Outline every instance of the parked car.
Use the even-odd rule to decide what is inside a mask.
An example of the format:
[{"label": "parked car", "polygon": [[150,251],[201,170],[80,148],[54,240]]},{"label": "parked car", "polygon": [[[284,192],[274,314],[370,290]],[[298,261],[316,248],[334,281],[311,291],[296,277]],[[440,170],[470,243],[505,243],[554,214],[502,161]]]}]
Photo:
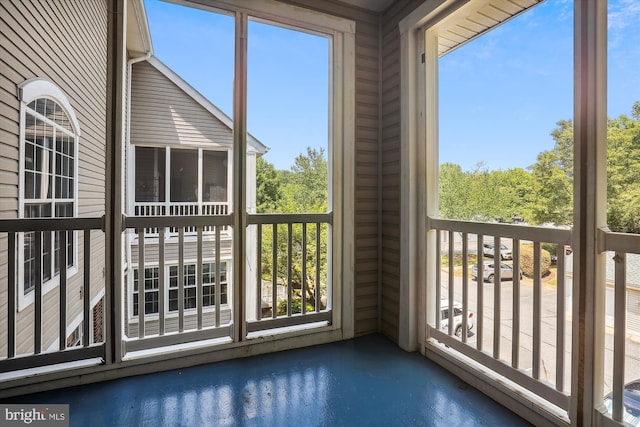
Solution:
[{"label": "parked car", "polygon": [[[494,261],[484,261],[482,271],[482,276],[483,280],[488,282],[493,283],[495,279],[495,266]],[[501,276],[501,280],[506,280],[504,279],[512,280],[514,276],[513,267],[503,262],[500,262]],[[472,269],[472,277],[475,281],[479,277],[478,264],[473,264]],[[519,278],[522,279],[522,272],[519,273]]]},{"label": "parked car", "polygon": [[[571,246],[567,245],[564,246],[566,256],[571,255],[573,251],[572,250]],[[552,264],[556,264],[557,262],[557,255],[554,251],[554,253],[551,253],[551,260]]]},{"label": "parked car", "polygon": [[[494,258],[495,248],[493,243],[483,243],[483,255],[487,257]],[[506,245],[502,244],[500,246],[500,256],[501,260],[512,260],[512,253]]]},{"label": "parked car", "polygon": [[[640,380],[636,380],[625,385],[623,395],[624,409],[623,420],[630,425],[636,427],[640,427]],[[611,413],[613,405],[612,395],[611,393],[604,397],[604,404]]]},{"label": "parked car", "polygon": [[[453,328],[456,336],[461,337],[462,333],[463,307],[461,303],[454,301],[453,306],[454,315],[453,320],[454,323]],[[445,299],[440,301],[440,330],[448,330],[449,322],[449,300]],[[474,327],[474,313],[468,309],[467,318],[467,333]]]}]

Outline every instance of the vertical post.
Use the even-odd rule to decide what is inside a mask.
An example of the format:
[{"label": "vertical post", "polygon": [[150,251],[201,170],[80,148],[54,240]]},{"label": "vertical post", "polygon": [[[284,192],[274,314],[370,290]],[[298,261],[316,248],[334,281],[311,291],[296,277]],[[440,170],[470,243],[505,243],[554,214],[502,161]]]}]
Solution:
[{"label": "vertical post", "polygon": [[145,322],[146,300],[145,290],[146,286],[145,282],[146,278],[145,257],[145,235],[146,233],[144,228],[140,228],[138,231],[138,339],[144,338],[145,334]]},{"label": "vertical post", "polygon": [[197,318],[197,329],[200,330],[203,328],[203,303],[204,305],[203,296],[203,266],[202,268],[203,260],[203,226],[197,226],[197,254],[196,277],[196,296]]},{"label": "vertical post", "polygon": [[542,285],[541,276],[541,246],[540,242],[536,241],[533,247],[534,255],[533,276],[533,318],[532,333],[533,337],[532,364],[532,375],[534,379],[539,379],[541,356],[541,289]]},{"label": "vertical post", "polygon": [[262,320],[262,223],[256,224],[257,230],[257,239],[256,262],[256,314],[256,320]]},{"label": "vertical post", "polygon": [[184,330],[184,237],[185,227],[180,225],[179,230],[178,260],[178,330],[181,334]]},{"label": "vertical post", "polygon": [[126,0],[108,0],[107,66],[106,119],[106,157],[105,174],[106,178],[105,243],[106,260],[105,265],[105,334],[106,350],[105,359],[107,363],[115,363],[121,361],[123,356],[122,333],[123,329],[122,260],[122,235],[123,227],[122,158],[124,143],[123,139],[124,131],[123,125],[125,112],[123,107],[125,79],[126,25]]},{"label": "vertical post", "polygon": [[160,337],[165,334],[165,320],[166,300],[165,295],[167,283],[166,281],[165,266],[165,237],[166,227],[158,227],[158,243],[159,275],[159,293],[158,297],[159,333]]},{"label": "vertical post", "polygon": [[624,400],[624,388],[626,345],[626,317],[627,312],[626,301],[626,253],[615,253],[615,277],[614,300],[615,311],[614,312],[614,335],[613,358],[613,383],[612,387],[613,401],[612,415],[614,420],[622,422],[625,411],[623,404]]},{"label": "vertical post", "polygon": [[501,244],[501,240],[500,236],[494,236],[494,273],[495,277],[494,284],[494,301],[493,305],[494,309],[493,342],[493,357],[500,360],[501,323],[501,284],[502,280],[501,269],[502,261]]},{"label": "vertical post", "polygon": [[478,235],[477,238],[477,301],[476,340],[476,347],[478,351],[482,351],[483,345],[483,331],[484,309],[484,272],[483,235]]},{"label": "vertical post", "polygon": [[292,288],[293,284],[292,279],[293,270],[292,268],[293,244],[292,240],[293,224],[289,221],[287,229],[288,230],[287,235],[287,315],[290,316],[292,315],[292,301],[293,295]]},{"label": "vertical post", "polygon": [[7,358],[10,359],[15,357],[16,311],[16,253],[17,249],[16,240],[16,233],[12,232],[8,232],[8,293],[7,310],[8,314],[7,325]]},{"label": "vertical post", "polygon": [[279,225],[275,222],[272,226],[272,318],[276,319],[277,315],[277,288],[278,274],[277,270],[278,246],[277,239],[278,241],[278,231],[277,226]]},{"label": "vertical post", "polygon": [[574,159],[574,219],[572,244],[574,248],[573,273],[572,396],[569,415],[573,426],[594,425],[594,407],[602,404],[604,361],[604,312],[605,290],[604,255],[598,252],[598,229],[606,226],[606,184],[607,88],[607,2],[603,0],[576,0],[574,4]]},{"label": "vertical post", "polygon": [[[88,347],[90,344],[90,339],[91,333],[90,329],[91,321],[91,244],[91,230],[88,229],[83,230],[84,236],[84,265],[83,269],[84,273],[83,280],[83,318],[82,341],[84,347]],[[65,277],[66,275],[66,260],[64,265],[61,260],[61,271],[65,270]],[[66,253],[66,244],[61,251]],[[62,234],[66,235],[66,231]]]},{"label": "vertical post", "polygon": [[556,324],[556,389],[562,392],[564,388],[564,383],[565,361],[564,357],[565,347],[565,323],[566,319],[565,280],[565,246],[559,244],[556,251],[557,261],[556,311],[557,315]]},{"label": "vertical post", "polygon": [[234,81],[233,129],[234,135],[234,147],[233,154],[234,158],[233,183],[233,226],[234,234],[233,254],[234,278],[233,282],[234,332],[234,341],[240,341],[244,339],[246,332],[244,279],[246,268],[246,254],[245,239],[247,222],[246,159],[246,136],[247,74],[247,54],[248,16],[246,12],[236,12],[235,19],[235,43]]},{"label": "vertical post", "polygon": [[43,232],[34,232],[35,238],[35,279],[34,326],[34,354],[40,354],[42,349],[42,300],[42,242],[43,238],[42,236]]},{"label": "vertical post", "polygon": [[[59,301],[59,350],[62,351],[66,349],[66,325],[67,321],[66,316],[67,274],[67,270],[66,266],[67,262],[67,232],[65,231],[60,232],[60,255],[59,262],[60,268]],[[83,346],[84,344],[84,336],[88,336],[88,329],[83,329]],[[89,276],[89,270],[84,269],[84,277]],[[85,234],[90,232],[85,230]],[[86,294],[86,289],[82,291]],[[87,260],[85,255],[85,264]]]},{"label": "vertical post", "polygon": [[519,366],[520,336],[520,270],[520,239],[514,239],[512,247],[513,267],[513,298],[512,302],[513,306],[512,335],[512,367],[518,370]]}]

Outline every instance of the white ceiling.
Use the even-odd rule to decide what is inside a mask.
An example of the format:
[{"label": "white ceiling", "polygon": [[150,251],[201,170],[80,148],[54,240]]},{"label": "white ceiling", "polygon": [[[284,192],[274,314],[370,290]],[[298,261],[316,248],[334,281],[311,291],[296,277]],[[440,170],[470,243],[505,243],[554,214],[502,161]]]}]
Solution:
[{"label": "white ceiling", "polygon": [[385,10],[395,0],[340,0],[341,2],[346,3],[366,9],[376,12],[380,12]]}]

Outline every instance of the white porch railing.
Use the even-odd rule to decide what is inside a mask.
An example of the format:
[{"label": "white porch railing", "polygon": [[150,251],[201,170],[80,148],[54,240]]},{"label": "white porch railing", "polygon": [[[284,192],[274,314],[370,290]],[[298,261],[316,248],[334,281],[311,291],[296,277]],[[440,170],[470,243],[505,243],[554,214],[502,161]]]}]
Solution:
[{"label": "white porch railing", "polygon": [[602,421],[605,426],[613,420],[619,423],[627,422],[635,426],[640,420],[640,414],[635,410],[626,410],[624,404],[624,391],[625,383],[633,380],[640,381],[640,355],[636,347],[632,352],[627,351],[629,331],[629,312],[628,297],[631,290],[628,284],[630,267],[637,270],[638,266],[631,264],[628,254],[640,254],[640,235],[614,232],[605,229],[599,231],[598,241],[600,245],[597,249],[601,252],[613,252],[614,270],[613,323],[613,353],[611,358],[606,358],[604,370],[605,380],[611,377],[611,391],[605,399],[605,406],[611,418],[602,417]]},{"label": "white porch railing", "polygon": [[[444,345],[512,381],[566,412],[569,408],[570,378],[570,329],[567,319],[567,287],[565,246],[571,243],[571,230],[513,225],[480,223],[430,218],[428,229],[437,231],[435,246],[436,262],[436,274],[428,288],[428,319],[432,319],[427,328],[427,348]],[[557,272],[555,286],[545,286],[541,272],[541,243],[557,244]],[[462,329],[459,337],[455,335],[455,317],[450,315],[447,322],[441,322],[440,300],[448,301],[448,313],[454,313],[454,300],[462,304]],[[531,278],[520,279],[521,263],[521,244],[525,242],[533,247],[533,273]],[[493,283],[486,283],[482,268],[484,261],[493,259],[483,256],[484,241],[493,244],[495,251]],[[501,263],[498,249],[503,242],[512,248],[513,259],[503,262],[510,266],[513,279],[503,280],[508,268],[503,272],[496,266]],[[479,266],[476,280],[471,280],[469,260],[475,258]],[[473,328],[469,329],[468,313],[475,310]],[[461,268],[454,268],[454,258],[460,256]],[[448,269],[443,268],[442,259],[448,257]],[[446,244],[441,237],[442,232],[448,237]],[[448,323],[443,330],[438,326]]]},{"label": "white porch railing", "polygon": [[[134,207],[134,216],[143,216],[147,217],[151,216],[155,217],[160,216],[223,216],[230,214],[229,203],[224,202],[205,202],[201,203],[197,202],[135,202]],[[146,228],[146,234],[149,238],[151,235],[157,236],[159,230],[152,228]],[[196,227],[185,227],[184,232],[193,236],[196,232]],[[209,233],[214,231],[214,227],[205,226],[202,232]],[[176,227],[171,227],[168,232],[175,234],[179,231]],[[227,231],[225,227],[222,231]]]}]

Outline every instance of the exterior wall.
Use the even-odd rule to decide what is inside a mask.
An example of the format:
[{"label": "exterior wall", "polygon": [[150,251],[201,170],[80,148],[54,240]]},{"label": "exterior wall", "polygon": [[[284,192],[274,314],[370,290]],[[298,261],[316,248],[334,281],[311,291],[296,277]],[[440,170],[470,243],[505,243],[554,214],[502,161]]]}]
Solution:
[{"label": "exterior wall", "polygon": [[400,155],[401,132],[400,96],[401,92],[400,79],[400,36],[398,22],[423,2],[419,0],[397,0],[383,16],[382,33],[382,121],[382,228],[382,311],[381,316],[382,332],[396,342],[398,341],[399,315],[400,257],[400,182],[401,178]]},{"label": "exterior wall", "polygon": [[[106,1],[78,2],[65,1],[47,2],[30,0],[18,1],[2,0],[0,6],[0,218],[18,218],[19,152],[19,103],[17,86],[30,78],[44,78],[50,80],[64,92],[73,107],[80,125],[77,191],[77,212],[80,217],[99,217],[105,213],[105,199],[106,75],[107,11]],[[81,308],[82,256],[82,233],[77,233],[78,273],[69,278],[67,319],[69,323],[78,316]],[[57,339],[57,288],[43,297],[43,350]],[[103,291],[104,255],[104,234],[93,232],[91,241],[92,265],[92,297]],[[33,304],[17,314],[17,352],[28,352],[32,347],[32,318]],[[0,301],[0,355],[6,355],[6,288],[3,284]],[[4,235],[0,237],[0,283],[7,283],[7,241]]]},{"label": "exterior wall", "polygon": [[322,2],[311,0],[290,0],[285,2],[350,19],[356,21],[356,56],[355,60],[356,74],[356,90],[355,181],[355,287],[354,291],[355,305],[355,335],[361,335],[378,331],[379,268],[379,240],[380,236],[379,191],[379,179],[380,101],[380,72],[379,49],[380,19],[379,15],[360,9],[328,1]]},{"label": "exterior wall", "polygon": [[[134,144],[168,145],[174,147],[209,147],[227,150],[233,146],[233,134],[231,129],[214,116],[187,93],[148,62],[144,61],[133,64],[131,75],[131,124],[129,140],[129,151]],[[125,285],[126,333],[128,337],[136,337],[138,332],[137,318],[130,318],[133,277],[131,272]],[[145,245],[145,257],[146,265],[157,264],[159,257],[159,246],[156,238],[151,238]],[[194,237],[185,236],[183,251],[185,263],[193,263],[197,258],[197,243]],[[232,235],[230,229],[221,233],[221,260],[231,261],[232,257]],[[178,264],[179,250],[176,236],[165,245],[165,264],[170,265]],[[130,164],[126,169],[129,173],[126,187],[129,192],[128,197],[131,204],[134,200],[134,190],[135,168]],[[151,335],[159,333],[157,315],[149,315],[145,322],[146,334]],[[215,239],[207,237],[205,232],[202,248],[204,254],[215,254]],[[255,183],[255,152],[251,152],[246,163],[252,174],[248,173],[248,183]],[[177,331],[178,319],[177,314],[167,314],[165,325],[167,332]],[[185,315],[185,329],[195,328],[197,320],[196,315],[187,311]],[[132,265],[138,265],[138,247],[136,238],[131,244],[130,255]],[[205,309],[204,326],[212,326],[216,314]],[[249,185],[248,206],[255,206],[255,185]],[[231,317],[231,310],[227,308],[221,311],[221,324],[227,323]],[[204,261],[214,261],[211,257],[205,256]],[[132,204],[128,210],[133,214]],[[233,289],[230,281],[228,289]],[[229,187],[227,194],[232,194]],[[256,275],[249,273],[250,278]]]},{"label": "exterior wall", "polygon": [[206,144],[220,146],[225,148],[233,146],[233,134],[229,128],[218,120],[212,120],[212,114],[196,102],[182,90],[147,62],[143,61],[133,65],[131,89],[131,123],[130,144],[137,144],[172,145],[189,144],[201,146]]}]

